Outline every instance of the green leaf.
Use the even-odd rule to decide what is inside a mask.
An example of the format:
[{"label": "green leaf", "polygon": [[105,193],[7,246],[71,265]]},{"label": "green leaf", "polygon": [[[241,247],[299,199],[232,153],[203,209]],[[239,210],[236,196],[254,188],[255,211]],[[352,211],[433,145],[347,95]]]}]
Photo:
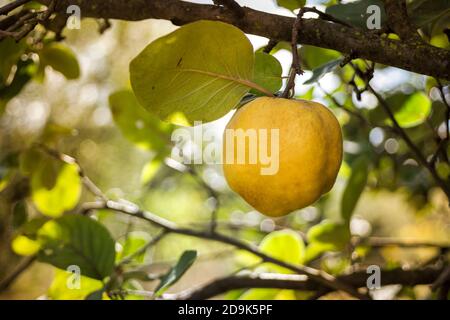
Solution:
[{"label": "green leaf", "polygon": [[[128,234],[124,242],[122,242],[122,249],[117,255],[116,260],[119,261],[133,254],[145,245],[147,244],[151,237],[145,232],[136,231]],[[133,258],[134,262],[142,263],[144,260],[145,252]]]},{"label": "green leaf", "polygon": [[19,228],[24,225],[27,221],[28,217],[28,212],[26,202],[25,200],[20,200],[14,204],[14,206],[12,218],[12,227],[15,229]]},{"label": "green leaf", "polygon": [[[282,67],[280,63],[276,58],[269,54],[262,52],[256,52],[255,55],[254,73],[253,80],[255,83],[265,88],[269,91],[273,93],[277,92],[281,88],[282,84]],[[252,89],[250,93],[262,94],[256,90]]]},{"label": "green leaf", "polygon": [[20,227],[19,231],[12,241],[11,243],[11,247],[14,252],[19,255],[25,256],[29,256],[33,255],[37,253],[41,247],[40,243],[37,240],[37,234],[39,230],[48,220],[41,217],[30,220],[26,222]]},{"label": "green leaf", "polygon": [[308,100],[312,100],[314,96],[314,92],[315,88],[313,85],[307,92],[302,95],[297,96],[296,98],[299,99]]},{"label": "green leaf", "polygon": [[80,75],[80,69],[77,58],[72,50],[68,47],[60,43],[51,43],[43,48],[39,53],[40,61],[42,67],[51,66],[55,70],[63,74],[69,80],[78,78]]},{"label": "green leaf", "polygon": [[32,239],[37,239],[37,234],[39,230],[48,220],[48,218],[40,217],[27,221],[20,229],[21,234],[22,234]]},{"label": "green leaf", "polygon": [[420,1],[415,1],[409,4],[408,7],[409,15],[412,21],[416,26],[421,27],[431,24],[446,17],[448,23],[448,18],[450,15],[450,0],[422,0]]},{"label": "green leaf", "polygon": [[431,110],[431,101],[425,93],[421,92],[417,92],[412,95],[404,102],[399,111],[395,113],[395,117],[397,121],[401,127],[408,128],[416,126],[424,122],[430,114]]},{"label": "green leaf", "polygon": [[73,209],[77,204],[81,195],[81,182],[76,165],[64,164],[57,176],[54,186],[50,189],[46,188],[49,184],[42,175],[46,172],[47,165],[41,166],[40,169],[34,172],[31,181],[31,186],[32,200],[39,211],[45,215],[52,217],[60,217],[65,211]]},{"label": "green leaf", "polygon": [[[57,300],[83,300],[89,295],[104,289],[103,288],[103,284],[101,281],[82,276],[78,279],[72,273],[65,270],[55,269],[55,274],[52,282],[48,290],[48,295],[50,299]],[[75,286],[72,288],[68,285],[74,285],[74,282],[79,280],[79,287]]]},{"label": "green leaf", "polygon": [[341,213],[342,217],[347,224],[349,223],[354,210],[361,195],[366,185],[369,171],[368,168],[369,165],[368,160],[365,156],[357,158],[351,166],[352,168],[351,176],[349,178],[342,197],[341,204]]},{"label": "green leaf", "polygon": [[286,8],[292,11],[299,8],[304,6],[306,2],[306,0],[277,0],[277,4],[282,7]]},{"label": "green leaf", "polygon": [[302,45],[300,49],[299,48],[299,53],[302,58],[302,62],[305,68],[311,70],[319,67],[333,60],[337,59],[342,55],[338,51],[307,45]]},{"label": "green leaf", "polygon": [[348,243],[350,239],[350,233],[348,225],[340,223],[333,222],[328,220],[325,220],[320,223],[310,228],[307,233],[307,237],[309,244],[306,249],[306,257],[305,261],[310,261],[326,251],[338,251],[344,249]]},{"label": "green leaf", "polygon": [[[385,98],[386,101],[390,108],[394,113],[394,114],[399,111],[408,98],[408,96],[403,93],[399,92],[397,92]],[[384,125],[388,116],[379,106],[369,111],[368,112],[369,120],[374,123],[382,125],[383,123]]]},{"label": "green leaf", "polygon": [[19,167],[22,174],[27,175],[31,174],[36,170],[38,169],[41,162],[42,154],[42,153],[34,148],[30,148],[20,154],[19,159]]},{"label": "green leaf", "polygon": [[163,294],[165,290],[166,290],[172,285],[176,283],[191,266],[194,262],[197,256],[197,251],[188,250],[183,253],[175,266],[171,268],[171,270],[162,277],[160,282],[158,286],[155,290],[155,296],[157,297]]},{"label": "green leaf", "polygon": [[101,289],[96,290],[88,294],[85,298],[85,300],[101,300],[103,299],[103,295],[105,292],[105,288],[101,288]]},{"label": "green leaf", "polygon": [[63,163],[59,161],[51,159],[52,158],[48,157],[43,161],[42,160],[39,166],[33,173],[34,179],[38,179],[43,187],[48,190],[51,190],[55,186],[58,177],[63,167]]},{"label": "green leaf", "polygon": [[90,278],[101,280],[108,276],[110,276],[113,270],[115,258],[115,242],[106,228],[98,222],[88,217],[80,215],[67,215],[60,218],[48,222],[38,231],[38,239],[41,244],[41,249],[38,255],[38,259],[43,262],[51,264],[57,268],[64,269],[72,265],[76,265],[80,268],[81,274]]},{"label": "green leaf", "polygon": [[17,64],[17,70],[11,83],[7,85],[0,84],[0,116],[3,109],[7,102],[13,98],[20,93],[25,86],[33,77],[36,73],[37,69],[33,61],[30,59],[25,61],[19,60]]},{"label": "green leaf", "polygon": [[326,74],[334,70],[343,60],[342,58],[334,60],[333,60],[324,64],[319,67],[314,69],[313,73],[311,78],[304,82],[304,84],[311,84],[318,81],[319,80]]},{"label": "green leaf", "polygon": [[254,57],[252,45],[243,32],[234,26],[220,22],[204,21],[198,21],[186,25],[167,35],[158,39],[145,48],[130,64],[130,74],[133,90],[141,105],[165,120],[172,114],[176,112],[182,112],[190,122],[197,121],[212,121],[223,116],[236,106],[244,95],[250,90],[250,86],[256,89],[257,85],[252,82]]},{"label": "green leaf", "polygon": [[24,41],[17,43],[12,37],[8,37],[0,41],[0,88],[5,84],[9,76],[14,65],[16,65],[21,56],[25,51],[26,46]]},{"label": "green leaf", "polygon": [[[292,230],[279,230],[281,231],[276,231],[269,234],[263,239],[259,246],[261,251],[273,257],[288,263],[296,265],[303,263],[304,259],[305,249],[304,242],[298,233]],[[269,268],[282,273],[289,273],[289,271],[282,267],[277,266],[273,264],[266,264]]]},{"label": "green leaf", "polygon": [[318,224],[312,227],[308,230],[307,235],[308,242],[313,243],[331,243],[337,248],[343,248],[347,243],[350,237],[349,227],[344,224],[335,222],[329,220],[325,220]]},{"label": "green leaf", "polygon": [[11,247],[14,253],[18,255],[25,256],[31,256],[35,254],[39,251],[40,247],[40,245],[38,241],[31,239],[28,237],[24,235],[18,235],[13,239],[11,243]]},{"label": "green leaf", "polygon": [[436,165],[436,170],[438,174],[442,179],[447,180],[450,175],[450,167],[447,163],[443,162],[441,162]]},{"label": "green leaf", "polygon": [[139,103],[131,90],[122,90],[112,94],[109,99],[111,111],[115,122],[125,137],[137,145],[142,148],[161,152],[168,147],[170,140],[170,134],[174,127],[173,125],[161,121],[156,117],[144,109]]},{"label": "green leaf", "polygon": [[381,16],[380,18],[381,22],[381,26],[385,25],[386,17],[383,0],[360,0],[348,3],[342,3],[331,6],[326,9],[326,13],[331,15],[356,27],[367,29],[367,20],[371,14],[367,14],[367,8],[372,5],[377,5],[380,9]]}]

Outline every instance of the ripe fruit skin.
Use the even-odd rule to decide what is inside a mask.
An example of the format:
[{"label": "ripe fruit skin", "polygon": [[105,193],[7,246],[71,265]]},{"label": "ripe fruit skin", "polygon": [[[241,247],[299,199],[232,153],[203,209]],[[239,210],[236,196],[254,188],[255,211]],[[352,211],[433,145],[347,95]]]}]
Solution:
[{"label": "ripe fruit skin", "polygon": [[[230,187],[261,213],[274,217],[283,216],[295,210],[309,206],[330,190],[335,182],[342,160],[343,146],[341,128],[333,113],[323,105],[312,101],[262,97],[256,99],[240,108],[227,125],[226,129],[279,129],[279,171],[273,175],[262,175],[260,170],[262,166],[259,157],[256,164],[237,164],[235,151],[235,163],[224,162],[223,168],[225,177]],[[224,133],[224,155],[227,147],[227,140]],[[246,153],[248,153],[248,143],[246,143]]]}]

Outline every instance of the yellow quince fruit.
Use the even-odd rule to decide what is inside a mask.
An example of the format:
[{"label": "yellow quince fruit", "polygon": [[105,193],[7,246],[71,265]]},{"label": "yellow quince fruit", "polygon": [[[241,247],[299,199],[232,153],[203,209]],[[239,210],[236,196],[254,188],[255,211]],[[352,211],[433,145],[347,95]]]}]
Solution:
[{"label": "yellow quince fruit", "polygon": [[245,105],[238,110],[228,124],[224,133],[223,166],[225,177],[230,187],[258,211],[269,216],[278,217],[311,205],[331,189],[335,181],[342,161],[343,143],[340,125],[332,112],[320,103],[310,101],[267,97],[260,97]]}]

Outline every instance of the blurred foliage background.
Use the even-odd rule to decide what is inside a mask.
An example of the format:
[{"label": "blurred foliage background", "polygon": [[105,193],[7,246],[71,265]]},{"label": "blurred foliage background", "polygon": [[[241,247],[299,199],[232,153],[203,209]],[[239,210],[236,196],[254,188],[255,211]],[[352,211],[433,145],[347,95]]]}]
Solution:
[{"label": "blurred foliage background", "polygon": [[[170,126],[148,117],[146,113],[130,112],[127,90],[110,100],[110,95],[118,90],[129,89],[129,62],[151,41],[176,29],[170,22],[155,20],[139,22],[113,21],[111,27],[99,33],[102,21],[84,19],[79,30],[63,30],[64,42],[54,42],[54,35],[38,27],[32,36],[17,43],[7,38],[0,41],[0,231],[0,280],[10,273],[24,259],[16,253],[34,253],[32,239],[17,236],[33,228],[29,222],[59,216],[61,211],[78,212],[82,203],[93,200],[93,196],[79,186],[77,172],[34,147],[39,143],[74,157],[90,178],[112,199],[126,199],[160,216],[187,227],[207,227],[216,199],[192,175],[174,170],[163,164],[161,158],[170,153]],[[390,124],[374,95],[365,90],[359,98],[353,87],[364,88],[364,82],[349,65],[322,75],[319,80],[305,85],[313,70],[342,56],[339,52],[302,45],[299,50],[306,73],[297,80],[296,97],[320,101],[331,108],[341,123],[344,135],[345,158],[334,189],[314,205],[279,219],[271,219],[256,212],[228,188],[219,165],[195,165],[198,177],[219,195],[219,230],[239,238],[260,243],[268,233],[286,228],[294,230],[306,240],[321,232],[317,227],[329,223],[338,223],[343,220],[343,198],[350,206],[350,233],[355,238],[382,237],[448,244],[450,240],[450,212],[446,196],[435,184],[426,169],[419,165],[407,145],[389,129]],[[440,145],[448,134],[446,111],[434,79],[387,66],[377,66],[371,84],[389,103],[406,132],[429,160],[433,159],[439,176],[448,184],[450,171],[448,163],[450,147]],[[183,278],[168,291],[173,292],[206,283],[213,279],[253,265],[254,258],[222,244],[176,235],[168,235],[135,261],[149,273],[161,273],[174,264],[185,250],[197,250],[198,258]],[[331,239],[318,239],[315,247],[306,250],[310,264],[334,274],[340,274],[358,266],[375,264],[388,268],[416,268],[427,264],[440,253],[438,247],[404,248],[397,246],[352,248],[346,235],[331,233]],[[53,299],[82,298],[102,285],[96,280],[83,278],[82,290],[64,290],[67,274],[48,264],[34,262],[8,289],[0,292],[1,299],[33,299],[47,296]],[[108,211],[94,212],[95,219],[107,227],[122,258],[158,234],[158,230],[136,219]],[[260,298],[301,299],[303,295],[287,290],[252,289],[228,294],[229,298]],[[432,294],[428,286],[405,287],[390,286],[380,291],[383,297],[426,298]],[[440,21],[434,28],[427,25],[426,37],[432,44],[450,49]],[[285,76],[289,70],[291,55],[288,44],[280,43],[271,52],[280,62]],[[245,5],[270,12],[291,15],[291,11],[268,1],[240,1]],[[203,126],[203,130],[213,130],[217,144],[230,115]],[[133,280],[123,286],[129,289],[153,289],[156,283]],[[267,39],[249,35],[255,50],[266,45]],[[295,259],[279,248],[268,248],[269,252],[283,259]],[[35,190],[55,190],[59,180],[65,181],[56,195]],[[321,8],[336,1],[307,1]],[[362,61],[356,59],[355,64],[365,71],[369,67]],[[337,106],[336,102],[358,116],[354,116]],[[11,249],[13,239],[17,239],[15,251]],[[192,143],[184,151],[188,153],[193,148]]]}]

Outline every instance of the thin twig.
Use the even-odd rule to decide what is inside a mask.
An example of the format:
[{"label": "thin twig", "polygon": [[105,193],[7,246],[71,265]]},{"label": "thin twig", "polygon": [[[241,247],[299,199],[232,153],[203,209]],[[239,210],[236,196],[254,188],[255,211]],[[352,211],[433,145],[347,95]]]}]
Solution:
[{"label": "thin twig", "polygon": [[47,21],[55,10],[56,6],[56,0],[50,0],[46,10],[42,12],[29,12],[25,14],[20,16],[16,22],[11,26],[8,27],[7,30],[3,30],[0,34],[0,40],[5,37],[13,37],[17,41],[19,41],[28,35],[39,23],[43,23]]},{"label": "thin twig", "polygon": [[31,256],[33,257],[28,257],[23,260],[12,273],[8,275],[3,279],[0,282],[0,292],[1,292],[9,288],[12,283],[26,270],[35,262],[36,258],[35,256]]},{"label": "thin twig", "polygon": [[433,283],[431,287],[433,291],[436,291],[438,288],[443,286],[446,282],[450,281],[450,266],[447,266],[439,275],[435,281]]},{"label": "thin twig", "polygon": [[165,158],[164,162],[166,166],[167,166],[179,172],[184,173],[189,173],[195,180],[206,192],[209,198],[214,200],[213,205],[211,209],[211,213],[210,228],[211,232],[214,232],[217,226],[217,212],[219,205],[219,195],[214,188],[213,188],[207,183],[204,180],[197,172],[193,166],[189,166],[182,163],[174,160],[170,158]]},{"label": "thin twig", "polygon": [[0,8],[0,15],[6,15],[13,10],[31,1],[32,0],[18,0],[11,2]]},{"label": "thin twig", "polygon": [[306,12],[312,12],[318,14],[318,16],[324,20],[332,22],[343,25],[350,28],[352,28],[354,27],[350,24],[333,16],[316,9],[316,7],[303,7],[303,11]]},{"label": "thin twig", "polygon": [[203,178],[197,173],[193,167],[189,166],[188,167],[188,171],[191,175],[198,183],[207,192],[209,199],[213,200],[212,208],[211,208],[210,231],[213,232],[216,230],[217,224],[217,216],[219,204],[219,195],[209,184],[205,182]]},{"label": "thin twig", "polygon": [[85,187],[94,195],[103,201],[107,201],[108,199],[106,196],[86,174],[82,166],[78,163],[77,159],[50,148],[43,144],[35,143],[34,145],[38,148],[42,150],[49,155],[63,162],[68,164],[75,165],[77,168],[78,173]]},{"label": "thin twig", "polygon": [[25,10],[22,10],[16,14],[12,15],[9,16],[1,20],[0,21],[0,30],[7,30],[10,26],[14,24],[23,16],[29,12]]},{"label": "thin twig", "polygon": [[264,53],[270,53],[276,46],[279,42],[278,40],[274,39],[270,39],[268,43],[263,50]]},{"label": "thin twig", "polygon": [[338,102],[336,98],[330,93],[325,90],[320,84],[321,83],[317,82],[318,88],[324,93],[326,97],[332,101],[337,107],[343,110],[350,115],[355,117],[359,119],[362,123],[369,125],[372,127],[373,125],[369,123],[369,121],[362,115],[358,112],[354,110],[352,110],[348,108],[344,105]]},{"label": "thin twig", "polygon": [[304,12],[304,8],[300,8],[299,12],[293,25],[292,32],[291,46],[292,56],[292,62],[288,78],[285,89],[280,97],[285,98],[292,98],[295,93],[295,79],[297,75],[303,74],[303,70],[302,70],[300,65],[300,61],[297,44],[298,44],[298,32],[301,25],[302,19]]},{"label": "thin twig", "polygon": [[118,264],[120,266],[130,263],[134,258],[145,253],[149,248],[154,246],[163,238],[168,234],[165,230],[164,230],[154,237],[144,245],[137,250],[120,261]]}]

